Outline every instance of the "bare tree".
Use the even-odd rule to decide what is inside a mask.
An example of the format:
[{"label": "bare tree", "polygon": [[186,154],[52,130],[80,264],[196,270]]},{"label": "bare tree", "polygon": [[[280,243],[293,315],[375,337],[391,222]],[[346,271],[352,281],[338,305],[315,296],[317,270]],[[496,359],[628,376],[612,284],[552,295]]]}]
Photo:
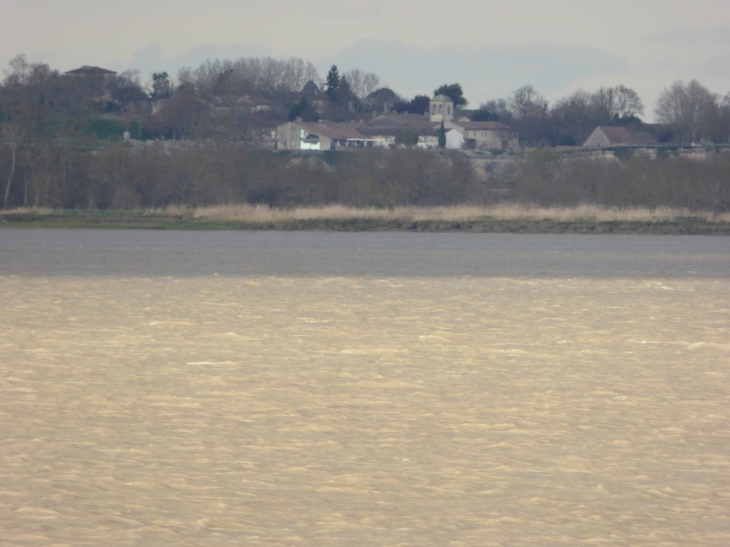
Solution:
[{"label": "bare tree", "polygon": [[718,118],[719,129],[718,133],[722,142],[726,142],[730,141],[730,93],[728,93],[719,104],[719,120]]},{"label": "bare tree", "polygon": [[357,69],[353,69],[343,75],[347,80],[352,91],[357,98],[362,99],[367,97],[373,92],[380,87],[380,78],[374,73],[368,73]]},{"label": "bare tree", "polygon": [[591,95],[591,105],[598,125],[613,123],[615,120],[623,118],[625,119],[634,116],[642,115],[644,111],[643,103],[635,91],[622,85],[615,87],[601,87],[595,93]]},{"label": "bare tree", "polygon": [[227,95],[231,96],[248,94],[269,96],[279,93],[287,93],[299,91],[309,79],[319,81],[317,70],[311,62],[295,57],[283,60],[266,57],[252,57],[233,60],[207,60],[195,69],[185,68],[178,71],[178,80],[182,88],[191,92],[200,98],[210,100],[217,95]]},{"label": "bare tree", "polygon": [[491,100],[480,104],[480,109],[494,114],[501,120],[508,120],[512,117],[512,113],[510,109],[510,103],[505,99],[499,99],[495,100]]},{"label": "bare tree", "polygon": [[561,99],[551,108],[551,116],[555,121],[559,133],[558,144],[581,145],[594,129],[597,124],[591,104],[591,95],[584,91],[578,91],[567,97]]},{"label": "bare tree", "polygon": [[707,118],[707,112],[717,101],[717,97],[695,79],[686,84],[682,80],[677,80],[670,87],[663,90],[657,102],[655,109],[655,114],[659,122],[668,124],[672,126],[680,143],[694,143],[698,137],[701,137],[700,130],[703,120]]},{"label": "bare tree", "polygon": [[16,170],[17,160],[17,152],[25,133],[25,128],[23,124],[18,123],[6,122],[2,126],[5,145],[9,148],[10,152],[11,163],[5,186],[3,204],[3,208],[7,208],[11,187]]},{"label": "bare tree", "polygon": [[596,92],[591,95],[590,104],[598,125],[608,125],[612,122],[613,115],[616,109],[616,99],[613,88],[609,87],[600,87]]},{"label": "bare tree", "polygon": [[27,58],[25,54],[20,54],[9,61],[10,70],[6,69],[2,70],[6,76],[4,83],[7,85],[27,85],[31,72],[31,65],[27,62]]},{"label": "bare tree", "polygon": [[512,113],[516,118],[535,118],[544,117],[547,112],[548,107],[548,103],[546,99],[536,91],[532,85],[525,85],[514,91],[509,102],[509,106]]},{"label": "bare tree", "polygon": [[633,90],[622,85],[619,85],[613,89],[614,93],[614,101],[615,101],[613,114],[623,118],[629,118],[635,116],[642,116],[644,113],[644,105],[637,93]]}]

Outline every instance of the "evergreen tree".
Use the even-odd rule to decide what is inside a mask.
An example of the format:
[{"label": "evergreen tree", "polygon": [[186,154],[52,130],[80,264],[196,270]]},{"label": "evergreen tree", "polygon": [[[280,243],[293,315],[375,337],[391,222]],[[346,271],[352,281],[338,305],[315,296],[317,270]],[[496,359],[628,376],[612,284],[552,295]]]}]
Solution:
[{"label": "evergreen tree", "polygon": [[327,75],[327,87],[326,94],[332,97],[336,93],[340,86],[340,78],[337,66],[333,64],[330,70]]},{"label": "evergreen tree", "polygon": [[446,137],[445,128],[443,120],[441,122],[438,138],[438,147],[442,149],[446,148]]},{"label": "evergreen tree", "polygon": [[319,116],[315,108],[309,104],[305,97],[301,97],[301,99],[290,109],[288,117],[289,121],[294,121],[298,118],[305,122],[318,122]]}]

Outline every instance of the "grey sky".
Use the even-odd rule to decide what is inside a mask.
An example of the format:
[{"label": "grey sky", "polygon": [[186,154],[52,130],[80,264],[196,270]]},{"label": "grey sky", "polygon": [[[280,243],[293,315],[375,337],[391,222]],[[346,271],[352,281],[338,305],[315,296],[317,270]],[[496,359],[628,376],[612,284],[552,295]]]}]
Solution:
[{"label": "grey sky", "polygon": [[455,3],[438,0],[266,0],[262,2],[234,0],[4,0],[0,5],[0,65],[19,53],[26,53],[32,61],[44,61],[63,71],[89,63],[117,70],[136,68],[147,78],[153,70],[174,73],[182,65],[194,66],[206,58],[252,55],[299,56],[311,59],[323,73],[334,62],[344,71],[355,67],[379,73],[381,79],[403,94],[429,93],[441,83],[461,82],[472,105],[506,95],[521,84],[531,83],[552,99],[581,88],[591,90],[601,85],[623,84],[638,90],[650,110],[660,90],[675,80],[696,78],[717,93],[730,92],[730,3],[726,0],[615,0],[605,3],[565,0],[463,0]]}]

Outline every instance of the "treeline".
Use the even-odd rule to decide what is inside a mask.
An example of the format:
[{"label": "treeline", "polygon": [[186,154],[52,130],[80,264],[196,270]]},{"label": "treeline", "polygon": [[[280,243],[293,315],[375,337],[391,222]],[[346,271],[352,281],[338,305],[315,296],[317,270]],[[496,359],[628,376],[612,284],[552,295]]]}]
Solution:
[{"label": "treeline", "polygon": [[644,207],[652,209],[661,206],[684,208],[696,211],[726,212],[730,210],[730,153],[715,152],[701,159],[690,158],[666,153],[655,157],[635,153],[632,148],[616,150],[617,156],[607,155],[579,158],[566,157],[551,149],[536,150],[523,160],[516,162],[493,182],[505,190],[505,198],[519,203],[546,206],[561,206],[570,207],[582,204],[593,204],[605,207]]},{"label": "treeline", "polygon": [[695,79],[688,83],[677,81],[663,90],[654,109],[657,124],[645,124],[641,118],[645,112],[644,104],[634,90],[621,85],[614,87],[602,87],[594,92],[579,91],[551,103],[530,85],[523,86],[512,93],[509,97],[484,103],[472,115],[473,120],[495,120],[511,125],[519,130],[521,144],[528,146],[580,146],[597,126],[616,125],[625,126],[632,132],[645,132],[651,134],[660,143],[672,143],[682,145],[697,143],[710,143],[721,144],[730,142],[730,93],[723,96],[712,92]]},{"label": "treeline", "polygon": [[[127,71],[110,78],[98,76],[67,77],[44,63],[29,63],[23,54],[11,60],[0,88],[0,119],[6,142],[21,130],[7,125],[22,125],[27,138],[63,138],[65,131],[83,132],[101,139],[119,139],[125,129],[136,139],[221,139],[260,142],[278,125],[292,119],[346,121],[386,111],[422,114],[428,110],[431,94],[419,94],[409,100],[383,85],[376,74],[354,69],[342,73],[333,65],[323,81],[312,63],[299,58],[281,59],[252,57],[233,60],[209,60],[194,68],[182,68],[174,78],[165,72],[153,73],[151,82],[143,82],[138,71]],[[678,80],[663,90],[653,110],[657,123],[644,123],[645,106],[637,93],[626,86],[602,87],[592,92],[579,91],[551,103],[531,85],[522,86],[505,98],[487,101],[475,109],[467,109],[468,103],[460,83],[445,84],[433,90],[433,94],[447,94],[454,102],[458,117],[467,116],[473,121],[500,121],[518,129],[521,145],[532,147],[581,145],[597,125],[624,125],[633,133],[650,133],[660,144],[730,143],[730,93],[721,96],[694,80],[687,83]],[[301,92],[310,79],[320,85],[321,92]]]},{"label": "treeline", "polygon": [[[130,209],[173,205],[194,206],[229,203],[264,203],[274,207],[342,203],[358,207],[398,205],[435,205],[482,201],[484,189],[467,159],[459,155],[440,155],[414,149],[398,150],[369,149],[356,152],[330,152],[310,157],[295,157],[237,143],[196,141],[170,149],[160,142],[136,149],[117,143],[100,150],[85,151],[67,144],[53,143],[17,156],[16,171],[19,175],[15,184],[3,186],[8,197],[6,207],[28,206],[73,209]],[[10,158],[5,149],[0,155],[0,166],[7,168]]]},{"label": "treeline", "polygon": [[[126,71],[116,75],[88,72],[73,76],[60,73],[44,63],[29,63],[23,54],[10,61],[0,88],[0,125],[22,125],[25,138],[62,138],[67,131],[82,132],[101,140],[120,140],[124,131],[129,131],[133,138],[143,140],[166,139],[180,140],[201,139],[220,139],[260,142],[278,125],[300,115],[312,121],[321,118],[333,121],[350,121],[361,113],[383,108],[382,100],[373,94],[381,87],[377,74],[354,69],[342,74],[333,65],[324,84],[313,64],[300,58],[276,59],[267,57],[242,58],[235,60],[209,60],[197,67],[180,69],[175,79],[166,72],[154,73],[150,82],[144,82],[138,71]],[[302,92],[309,79],[320,85],[327,91]],[[313,104],[318,99],[320,103],[316,111]]]},{"label": "treeline", "polygon": [[[50,143],[36,149],[24,149],[16,158],[16,179],[4,179],[5,207],[29,206],[74,209],[132,209],[173,205],[192,206],[240,203],[265,203],[275,208],[338,203],[357,207],[424,206],[506,201],[547,206],[571,206],[589,204],[611,207],[647,207],[668,206],[720,212],[730,211],[730,153],[715,152],[700,160],[667,154],[654,157],[634,154],[627,148],[618,156],[567,157],[551,149],[537,150],[520,159],[505,162],[506,167],[486,180],[478,177],[470,161],[461,154],[412,149],[366,149],[299,156],[264,150],[240,143],[192,141],[183,146],[170,147],[160,142],[133,149],[121,142],[102,149],[86,150],[71,143]],[[11,158],[7,149],[0,150],[0,169],[7,173]]]}]

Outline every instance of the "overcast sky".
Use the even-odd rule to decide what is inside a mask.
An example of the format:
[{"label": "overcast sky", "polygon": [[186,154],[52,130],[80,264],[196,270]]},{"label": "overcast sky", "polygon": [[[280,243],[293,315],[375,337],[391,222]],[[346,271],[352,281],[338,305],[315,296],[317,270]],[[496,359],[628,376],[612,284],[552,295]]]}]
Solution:
[{"label": "overcast sky", "polygon": [[323,76],[332,62],[343,72],[355,67],[379,74],[381,80],[403,95],[430,94],[439,84],[460,82],[471,105],[505,96],[520,85],[531,83],[551,100],[581,88],[589,91],[603,85],[623,84],[638,91],[647,106],[647,119],[651,119],[654,101],[662,89],[676,79],[696,79],[722,96],[730,91],[730,0],[615,0],[604,2],[561,0],[305,0],[205,0],[1,0],[0,5],[0,65],[20,53],[63,71],[90,64],[116,70],[139,69],[146,80],[154,70],[175,73],[180,66],[195,66],[207,58],[234,58],[253,55],[298,56],[314,61]]}]

